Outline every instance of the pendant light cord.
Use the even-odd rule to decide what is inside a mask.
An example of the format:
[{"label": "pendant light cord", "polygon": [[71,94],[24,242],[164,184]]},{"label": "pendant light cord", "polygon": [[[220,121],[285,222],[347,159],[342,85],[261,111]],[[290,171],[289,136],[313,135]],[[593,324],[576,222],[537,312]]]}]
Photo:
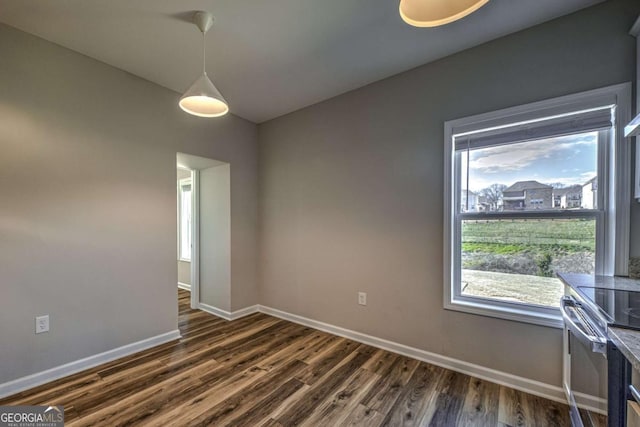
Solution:
[{"label": "pendant light cord", "polygon": [[206,41],[205,36],[206,38],[206,32],[204,31],[202,32],[203,36],[203,49],[202,47],[203,53],[203,74],[207,75],[206,74]]}]

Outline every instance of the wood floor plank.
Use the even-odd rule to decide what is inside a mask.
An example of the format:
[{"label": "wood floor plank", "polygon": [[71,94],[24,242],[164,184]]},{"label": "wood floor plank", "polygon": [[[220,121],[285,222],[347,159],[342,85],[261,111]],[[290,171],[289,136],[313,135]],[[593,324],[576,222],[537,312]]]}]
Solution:
[{"label": "wood floor plank", "polygon": [[[243,376],[243,371],[248,367],[247,358],[255,358],[256,351],[260,351],[258,350],[244,354],[242,358],[239,358],[232,363],[223,364],[198,376],[203,383],[177,395],[169,392],[168,399],[170,399],[171,405],[167,405],[166,409],[170,409],[175,406],[186,402],[192,399],[199,399],[199,395],[209,391],[213,385],[217,386],[221,381],[224,385],[226,380],[231,376],[239,373]],[[162,409],[148,415],[152,418],[156,418],[157,414],[163,414]],[[255,371],[260,371],[259,367],[251,367]],[[162,399],[162,395],[158,398]]]},{"label": "wood floor plank", "polygon": [[284,344],[291,339],[299,339],[300,337],[308,335],[308,331],[305,332],[303,328],[298,325],[285,322],[278,322],[269,327],[262,330],[252,335],[239,340],[235,340],[231,343],[227,345],[220,345],[210,353],[210,356],[223,363],[231,361],[241,355],[248,352],[265,351],[276,347],[280,347],[279,344]]},{"label": "wood floor plank", "polygon": [[[158,379],[157,372],[163,368],[162,364],[155,362],[151,362],[144,365],[136,365],[134,369],[123,372],[122,375],[115,375],[107,380],[102,379],[92,387],[86,387],[81,389],[71,390],[67,390],[54,401],[65,407],[71,405],[75,408],[75,412],[80,416],[85,408],[89,408],[90,412],[118,401],[123,396],[127,396],[131,391],[135,391],[144,385],[152,385],[148,378]],[[138,383],[132,384],[131,378],[135,377],[139,379]],[[74,419],[66,417],[66,421]],[[165,378],[171,376],[169,373]]]},{"label": "wood floor plank", "polygon": [[308,369],[304,371],[301,375],[296,378],[307,384],[312,385],[335,367],[337,363],[343,361],[348,355],[353,354],[358,347],[358,344],[349,340],[344,339],[337,342],[336,344],[325,349],[325,351],[319,353],[308,361],[309,365]]},{"label": "wood floor plank", "polygon": [[61,401],[61,396],[75,392],[82,393],[89,387],[100,381],[100,377],[95,372],[88,375],[69,380],[66,382],[56,382],[56,384],[52,384],[48,387],[41,387],[34,389],[27,393],[21,393],[5,399],[0,400],[0,406],[9,405],[43,405]]},{"label": "wood floor plank", "polygon": [[364,396],[361,402],[365,406],[383,414],[387,414],[395,404],[414,372],[420,364],[418,361],[402,356],[396,356],[391,364],[380,373],[380,378],[379,383]]},{"label": "wood floor plank", "polygon": [[167,419],[176,425],[207,425],[195,421],[204,414],[211,407],[217,405],[223,401],[228,394],[240,392],[243,388],[248,387],[261,377],[266,375],[266,371],[253,367],[240,373],[227,378],[214,386],[208,388],[187,402],[176,405],[172,405],[173,408],[152,420],[144,424],[146,425],[160,427],[166,425]]},{"label": "wood floor plank", "polygon": [[379,349],[372,356],[363,366],[363,368],[371,371],[382,376],[386,376],[391,369],[394,362],[398,359],[399,355],[383,350]]},{"label": "wood floor plank", "polygon": [[379,375],[365,369],[360,368],[350,377],[345,381],[345,385],[327,398],[321,403],[309,418],[302,423],[303,426],[312,427],[323,424],[340,426],[352,411],[353,413],[359,405],[360,398],[370,390],[378,381]]},{"label": "wood floor plank", "polygon": [[567,418],[568,410],[567,406],[556,402],[550,402],[543,398],[529,394],[525,394],[531,408],[533,408],[535,425],[541,426],[570,427],[570,423]]},{"label": "wood floor plank", "polygon": [[[181,366],[174,366],[160,365],[149,371],[143,371],[136,366],[134,370],[126,369],[127,376],[121,378],[117,377],[109,377],[101,381],[100,387],[88,390],[86,394],[79,396],[65,396],[65,400],[69,398],[81,416],[90,413],[102,408],[108,407],[135,392],[155,387],[182,375],[192,375],[201,369],[200,365],[207,363],[208,367],[218,365],[218,361],[203,359],[183,359]],[[135,382],[130,380],[135,377]]]},{"label": "wood floor plank", "polygon": [[498,414],[500,391],[500,387],[496,384],[485,381],[475,378],[469,378],[468,390],[464,402],[458,422],[459,426],[476,426],[480,427],[487,426],[495,426],[498,422]]},{"label": "wood floor plank", "polygon": [[[227,346],[220,348],[204,348],[202,352],[179,359],[146,374],[134,371],[132,369],[137,370],[139,362],[131,363],[122,367],[125,373],[135,374],[137,379],[136,384],[129,384],[133,387],[148,387],[164,380],[164,379],[180,373],[185,370],[195,366],[205,360],[211,359],[211,353],[224,354],[228,350]],[[93,408],[106,406],[111,402],[120,398],[120,395],[128,393],[127,387],[117,387],[104,387],[94,393],[90,396],[79,398],[75,401],[75,405],[82,414],[87,406]],[[270,322],[258,325],[253,330],[254,334],[258,334],[277,325],[284,328],[290,326],[282,322],[274,323]],[[219,344],[233,344],[235,340],[230,339],[224,340]],[[103,385],[112,385],[110,381],[105,381]],[[246,332],[242,332],[241,337],[246,338]]]},{"label": "wood floor plank", "polygon": [[[432,390],[435,395],[435,402],[429,406],[425,412],[420,425],[427,425],[435,427],[449,425],[459,425],[458,420],[459,419],[469,384],[469,377],[463,374],[453,371],[447,370],[440,375],[440,379]],[[427,385],[426,397],[431,389]]]},{"label": "wood floor plank", "polygon": [[367,407],[364,405],[360,404],[350,412],[341,424],[346,427],[354,426],[365,427],[378,427],[384,422],[384,416],[378,412]]},{"label": "wood floor plank", "polygon": [[514,427],[522,427],[535,426],[535,422],[534,413],[529,406],[528,401],[525,394],[516,390],[502,386],[500,387],[499,408],[499,422]]},{"label": "wood floor plank", "polygon": [[400,426],[419,426],[423,418],[429,421],[430,417],[428,412],[433,413],[435,410],[435,403],[437,395],[436,386],[446,371],[441,368],[426,364],[420,364],[413,373],[409,381],[403,388],[402,393],[386,415],[382,425],[391,427]]},{"label": "wood floor plank", "polygon": [[333,346],[344,341],[344,338],[334,335],[323,333],[325,332],[318,331],[322,336],[323,344],[313,349],[313,351],[303,356],[299,357],[300,360],[306,363],[312,363],[312,361],[320,355],[325,352]]},{"label": "wood floor plank", "polygon": [[275,388],[277,388],[284,384],[306,365],[305,363],[297,360],[293,360],[285,364],[279,369],[274,369],[262,377],[250,384],[249,389],[241,389],[218,404],[209,408],[199,416],[189,421],[191,423],[206,425],[212,425],[241,424],[241,419],[236,424],[235,420],[239,418],[258,401]]},{"label": "wood floor plank", "polygon": [[500,389],[499,412],[499,417],[498,421],[503,424],[515,427],[518,426],[548,426],[567,427],[571,425],[568,414],[569,408],[565,405],[505,387],[501,385]]},{"label": "wood floor plank", "polygon": [[304,362],[307,357],[308,356],[317,352],[320,348],[324,347],[328,339],[327,335],[309,329],[305,329],[304,332],[311,332],[305,337],[291,342],[291,344],[277,352],[274,353],[260,361],[257,365],[264,369],[270,370],[282,363],[294,359]]},{"label": "wood floor plank", "polygon": [[[277,387],[274,391],[266,395],[255,404],[239,415],[233,421],[233,425],[239,427],[253,427],[262,424],[265,419],[272,420],[273,414],[280,406],[286,402],[299,391],[305,392],[308,386],[293,377],[286,382]],[[296,398],[291,400],[298,400]]]},{"label": "wood floor plank", "polygon": [[[169,392],[172,395],[179,395],[183,393],[188,389],[201,384],[193,379],[194,373],[184,371],[181,375],[174,376],[151,387],[142,388],[138,391],[132,393],[114,405],[109,405],[100,410],[88,412],[85,416],[82,416],[68,424],[72,426],[111,425],[120,425],[133,422],[131,420],[143,418],[147,414],[141,410],[143,406],[148,406],[160,405],[164,399],[157,402],[158,396],[162,396],[161,391]],[[199,369],[206,370],[213,368],[218,364],[215,360],[210,360],[199,365]]]},{"label": "wood floor plank", "polygon": [[344,380],[354,373],[371,356],[367,354],[353,352],[350,358],[346,359],[329,371],[310,387],[305,395],[303,400],[297,402],[287,411],[276,420],[288,426],[294,426],[299,425],[305,420],[310,417],[315,410],[322,402],[326,398],[340,387]]},{"label": "wood floor plank", "polygon": [[276,420],[292,408],[296,404],[304,399],[308,391],[312,387],[299,381],[298,379],[294,378],[294,380],[303,385],[287,398],[282,400],[280,404],[274,407],[273,411],[269,414],[268,418],[271,419]]},{"label": "wood floor plank", "polygon": [[259,426],[262,427],[286,427],[277,421],[273,419],[268,419],[267,422]]},{"label": "wood floor plank", "polygon": [[461,426],[569,426],[567,406],[431,365],[406,357],[260,313],[256,313],[234,321],[228,321],[191,308],[188,291],[180,290],[178,324],[183,338],[102,365],[0,400],[0,404],[63,404],[68,426],[176,426],[207,425],[240,427],[339,426],[412,426],[416,425]]}]

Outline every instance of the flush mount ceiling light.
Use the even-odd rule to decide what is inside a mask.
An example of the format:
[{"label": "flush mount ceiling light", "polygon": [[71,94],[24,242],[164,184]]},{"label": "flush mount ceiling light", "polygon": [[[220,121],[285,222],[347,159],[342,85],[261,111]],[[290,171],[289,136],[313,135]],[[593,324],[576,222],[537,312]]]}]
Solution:
[{"label": "flush mount ceiling light", "polygon": [[203,35],[203,64],[202,75],[194,82],[180,99],[179,104],[181,109],[190,114],[202,117],[217,117],[225,115],[229,110],[227,102],[208,77],[206,71],[206,62],[205,37],[213,22],[213,16],[207,12],[199,11],[194,14],[193,21]]},{"label": "flush mount ceiling light", "polygon": [[487,3],[490,0],[400,0],[400,4],[399,9],[401,18],[410,25],[418,27],[433,27],[447,24],[462,18],[472,13]]}]

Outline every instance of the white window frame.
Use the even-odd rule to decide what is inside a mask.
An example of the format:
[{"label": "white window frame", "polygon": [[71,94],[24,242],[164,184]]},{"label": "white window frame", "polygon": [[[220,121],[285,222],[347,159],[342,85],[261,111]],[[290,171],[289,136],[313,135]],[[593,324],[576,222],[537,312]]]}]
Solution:
[{"label": "white window frame", "polygon": [[[193,253],[193,240],[191,243],[191,257],[184,257],[182,253],[182,249],[181,245],[182,239],[182,200],[183,186],[190,185],[191,187],[191,195],[192,193],[190,204],[191,202],[192,223],[194,219],[193,214],[193,193],[194,189],[192,177],[188,178],[183,178],[178,181],[178,191],[177,195],[178,199],[178,260],[185,262],[191,262],[192,257]],[[192,235],[191,226],[188,234]]]},{"label": "white window frame", "polygon": [[[563,325],[559,309],[462,295],[460,279],[461,264],[459,254],[460,218],[456,194],[461,188],[454,175],[456,170],[454,136],[486,129],[498,128],[514,124],[606,106],[614,106],[614,125],[611,131],[600,131],[598,139],[608,138],[609,144],[599,144],[598,176],[601,190],[598,196],[603,208],[602,213],[584,211],[568,213],[569,217],[603,215],[598,221],[596,257],[597,274],[610,275],[628,275],[630,219],[630,144],[624,137],[623,127],[631,118],[631,82],[603,88],[449,121],[445,122],[444,195],[444,308],[457,311],[559,328]],[[514,217],[548,217],[548,212],[533,212],[513,213]],[[492,217],[492,213],[473,213],[474,217]],[[499,218],[506,217],[503,211]]]}]

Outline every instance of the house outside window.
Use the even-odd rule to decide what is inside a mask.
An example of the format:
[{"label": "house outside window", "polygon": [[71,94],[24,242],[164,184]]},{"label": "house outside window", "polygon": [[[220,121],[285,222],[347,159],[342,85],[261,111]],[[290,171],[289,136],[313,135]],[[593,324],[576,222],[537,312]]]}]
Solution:
[{"label": "house outside window", "polygon": [[598,186],[597,177],[594,177],[582,186],[582,207],[588,209],[593,209],[597,207],[597,192]]},{"label": "house outside window", "polygon": [[556,185],[562,185],[559,187],[553,187],[553,198],[554,208],[567,209],[578,208],[582,206],[582,185],[578,184],[566,187],[559,183]]},{"label": "house outside window", "polygon": [[629,98],[627,85],[613,87],[448,122],[445,126],[446,201],[445,206],[445,308],[552,326],[560,326],[559,302],[564,287],[555,276],[559,272],[598,274],[625,274],[628,256],[629,184],[628,145],[616,130],[628,108]]},{"label": "house outside window", "polygon": [[534,180],[528,181],[518,181],[503,190],[504,210],[520,210],[543,209],[547,209],[552,207],[552,187]]},{"label": "house outside window", "polygon": [[475,192],[468,190],[462,190],[461,197],[461,208],[465,211],[478,211],[478,196]]}]

